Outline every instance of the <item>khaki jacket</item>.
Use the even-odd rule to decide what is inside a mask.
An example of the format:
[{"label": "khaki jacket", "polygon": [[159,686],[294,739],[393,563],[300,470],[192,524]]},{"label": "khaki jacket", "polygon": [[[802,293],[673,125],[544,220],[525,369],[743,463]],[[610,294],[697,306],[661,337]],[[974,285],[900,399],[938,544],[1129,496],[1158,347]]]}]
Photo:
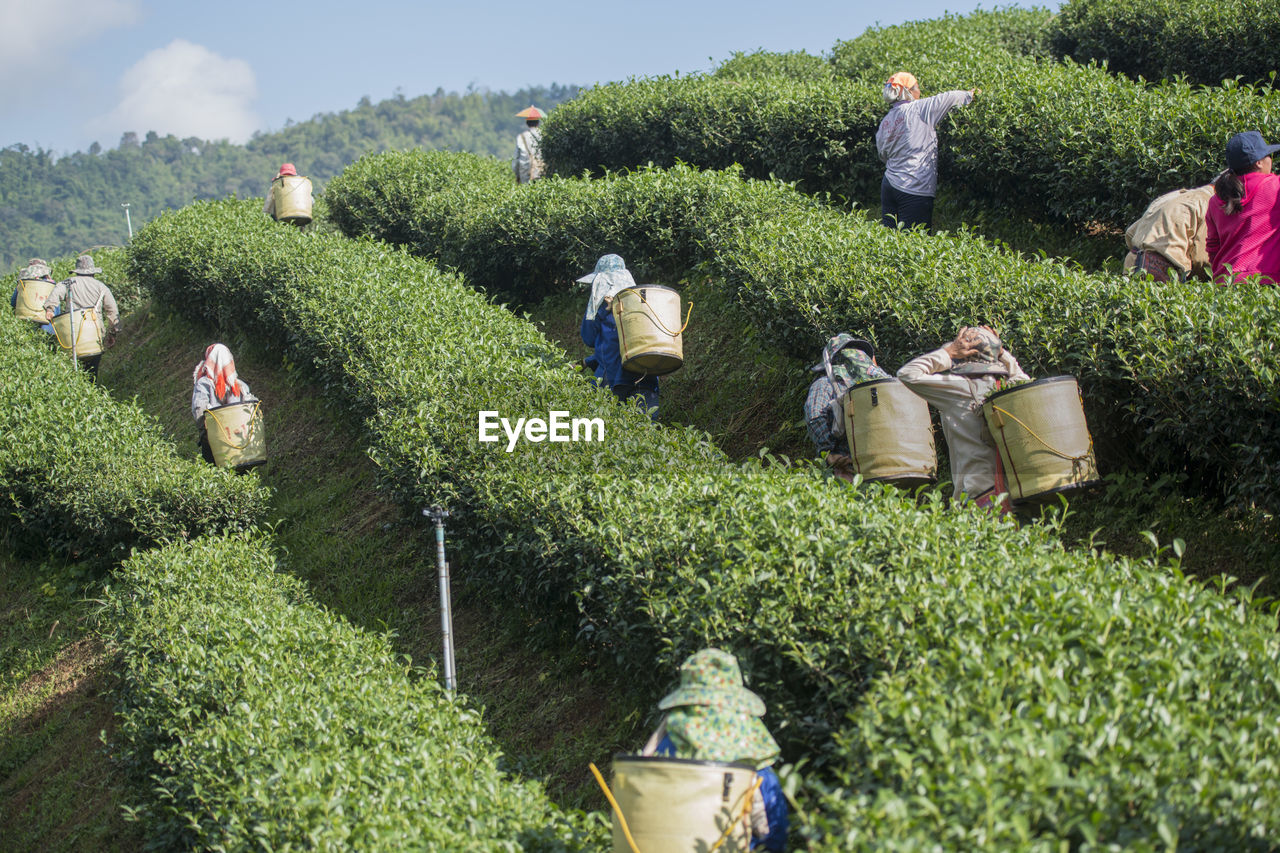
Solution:
[{"label": "khaki jacket", "polygon": [[1212,184],[1190,189],[1174,190],[1155,199],[1148,207],[1140,219],[1129,226],[1125,233],[1126,243],[1131,252],[1155,251],[1162,255],[1186,274],[1209,269],[1210,260],[1206,247],[1207,231],[1206,214],[1214,189]]},{"label": "khaki jacket", "polygon": [[[951,358],[943,347],[915,358],[901,367],[896,377],[936,408],[939,412],[950,458],[954,497],[959,498],[963,494],[974,500],[993,490],[995,484],[997,452],[986,426],[980,406],[1002,376],[966,376],[947,373],[953,365]],[[1022,369],[1012,354],[1005,349],[999,359],[1009,372],[1007,378],[1025,380],[1030,378]]]},{"label": "khaki jacket", "polygon": [[77,311],[100,307],[111,331],[118,332],[121,326],[117,304],[110,290],[94,276],[74,275],[56,285],[44,303],[46,309],[57,310],[59,304],[65,300],[69,287],[71,296],[72,309]]}]

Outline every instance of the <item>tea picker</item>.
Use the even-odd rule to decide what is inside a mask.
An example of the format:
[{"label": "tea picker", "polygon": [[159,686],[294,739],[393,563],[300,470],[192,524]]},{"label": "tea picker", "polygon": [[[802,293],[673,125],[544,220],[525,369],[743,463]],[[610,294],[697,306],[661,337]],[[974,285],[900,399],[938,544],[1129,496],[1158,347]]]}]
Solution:
[{"label": "tea picker", "polygon": [[[96,382],[104,345],[109,345],[120,328],[119,312],[114,298],[109,289],[94,276],[103,271],[95,265],[90,255],[83,254],[78,257],[73,275],[55,286],[44,301],[45,316],[52,324],[60,349],[72,355],[75,363],[85,368]],[[65,297],[68,309],[63,314],[53,315]],[[105,334],[102,313],[112,329]]]},{"label": "tea picker", "polygon": [[311,179],[297,174],[295,166],[291,163],[284,163],[270,185],[264,201],[263,212],[277,221],[287,222],[299,226],[303,226],[311,222],[313,203],[312,193],[313,189]]},{"label": "tea picker", "polygon": [[191,411],[198,433],[198,441],[202,456],[209,464],[242,472],[266,462],[266,443],[260,402],[237,372],[234,360],[228,348],[219,342],[207,347],[203,357],[194,368]]},{"label": "tea picker", "polygon": [[451,513],[436,504],[431,507],[422,510],[422,514],[434,523],[436,532],[438,578],[441,607],[441,621],[443,645],[443,661],[445,684],[446,689],[451,691],[456,690],[456,678],[451,613],[451,600],[449,566],[445,558],[444,541],[444,522]]},{"label": "tea picker", "polygon": [[683,364],[682,336],[688,324],[688,311],[682,323],[680,297],[673,289],[659,285],[637,285],[620,255],[608,254],[599,258],[592,272],[576,280],[592,288],[580,330],[582,341],[594,351],[582,364],[593,371],[597,383],[611,390],[618,399],[638,401],[651,417],[656,415],[659,399],[658,377],[679,369]]},{"label": "tea picker", "polygon": [[907,489],[936,481],[936,455],[927,403],[878,366],[874,344],[845,332],[828,339],[819,362],[809,369],[818,375],[810,385],[804,408],[808,436],[839,478],[851,481],[855,474],[869,482],[887,482]]},{"label": "tea picker", "polygon": [[911,360],[898,371],[898,378],[938,410],[951,458],[954,497],[972,499],[980,506],[991,506],[999,495],[1006,494],[1015,506],[1096,483],[1098,474],[1076,382],[1072,377],[1057,377],[1033,382],[991,328],[983,326],[961,328],[956,338],[944,346]]}]

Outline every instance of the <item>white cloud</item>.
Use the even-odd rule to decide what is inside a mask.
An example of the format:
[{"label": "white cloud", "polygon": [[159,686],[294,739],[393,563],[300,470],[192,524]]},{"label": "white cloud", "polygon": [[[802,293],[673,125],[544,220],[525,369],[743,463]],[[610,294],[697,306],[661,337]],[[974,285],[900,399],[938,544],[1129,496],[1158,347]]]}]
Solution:
[{"label": "white cloud", "polygon": [[149,131],[181,137],[194,136],[206,139],[228,139],[234,142],[245,142],[261,122],[249,106],[257,97],[255,74],[247,61],[223,57],[202,46],[178,38],[164,47],[150,52],[125,72],[120,81],[121,100],[114,110],[91,123],[90,131],[107,139],[126,131],[136,131],[141,137]]},{"label": "white cloud", "polygon": [[0,0],[0,33],[4,33],[4,44],[0,54],[0,85],[7,88],[27,85],[49,75],[49,65],[61,62],[69,49],[115,28],[129,26],[140,20],[142,13],[140,0]]}]

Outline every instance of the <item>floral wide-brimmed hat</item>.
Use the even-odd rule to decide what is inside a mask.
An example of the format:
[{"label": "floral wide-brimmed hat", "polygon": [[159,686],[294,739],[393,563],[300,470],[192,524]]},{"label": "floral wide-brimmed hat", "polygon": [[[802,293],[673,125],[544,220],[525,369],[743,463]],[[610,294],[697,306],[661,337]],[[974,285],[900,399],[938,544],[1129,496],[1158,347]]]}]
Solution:
[{"label": "floral wide-brimmed hat", "polygon": [[668,711],[665,723],[667,733],[675,745],[679,756],[702,760],[728,762],[747,762],[757,769],[772,764],[780,754],[779,748],[760,718],[766,711],[765,703],[744,685],[737,659],[729,653],[716,649],[704,649],[691,656],[682,664],[680,687],[659,701],[659,709]]}]

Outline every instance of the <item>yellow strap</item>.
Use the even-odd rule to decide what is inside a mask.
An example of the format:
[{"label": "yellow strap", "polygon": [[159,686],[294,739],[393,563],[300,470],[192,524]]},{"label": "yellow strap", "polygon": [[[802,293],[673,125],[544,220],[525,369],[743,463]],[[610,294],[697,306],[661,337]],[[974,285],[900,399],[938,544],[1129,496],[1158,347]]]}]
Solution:
[{"label": "yellow strap", "polygon": [[[97,325],[97,319],[94,307],[80,310],[82,316],[75,337],[75,343],[79,344],[82,338],[85,320],[86,316],[92,315],[94,320],[95,325]],[[52,321],[49,321],[53,327],[55,335],[59,345],[63,349],[68,350],[72,349],[71,343],[64,342],[61,335],[58,330],[58,324]],[[68,298],[70,298],[70,293],[68,288]],[[53,318],[56,321],[58,317]]]},{"label": "yellow strap", "polygon": [[238,445],[234,444],[230,439],[231,432],[225,428],[213,409],[206,410],[205,414],[212,417],[217,427],[227,436],[226,443],[236,450],[242,450],[249,443],[255,422],[260,418],[260,408],[258,402],[249,403],[252,407],[252,413],[246,427],[244,441]]},{"label": "yellow strap", "polygon": [[[670,331],[661,321],[651,309],[646,310],[651,321],[665,333],[674,338],[679,335],[683,334],[688,325],[691,314],[692,302],[690,302],[687,307],[685,322],[677,332]],[[648,305],[647,301],[642,301],[642,304]]]},{"label": "yellow strap", "polygon": [[640,853],[636,844],[631,834],[625,818],[616,800],[607,785],[602,775],[594,763],[588,763],[591,771],[617,816],[625,837],[633,853]]},{"label": "yellow strap", "polygon": [[1007,416],[1012,419],[1022,427],[1052,453],[1066,459],[1073,461],[1080,461],[1088,457],[1092,449],[1090,440],[1090,449],[1083,454],[1079,455],[1073,455],[1065,453],[1053,447],[1026,424],[1014,415],[1006,410],[993,404],[992,408],[1002,414]]},{"label": "yellow strap", "polygon": [[731,833],[737,821],[746,821],[752,807],[752,799],[756,790],[761,786],[763,778],[757,773],[752,784],[744,795],[744,805],[736,820],[731,820],[719,839],[710,849],[709,853],[714,853],[725,841]]}]

